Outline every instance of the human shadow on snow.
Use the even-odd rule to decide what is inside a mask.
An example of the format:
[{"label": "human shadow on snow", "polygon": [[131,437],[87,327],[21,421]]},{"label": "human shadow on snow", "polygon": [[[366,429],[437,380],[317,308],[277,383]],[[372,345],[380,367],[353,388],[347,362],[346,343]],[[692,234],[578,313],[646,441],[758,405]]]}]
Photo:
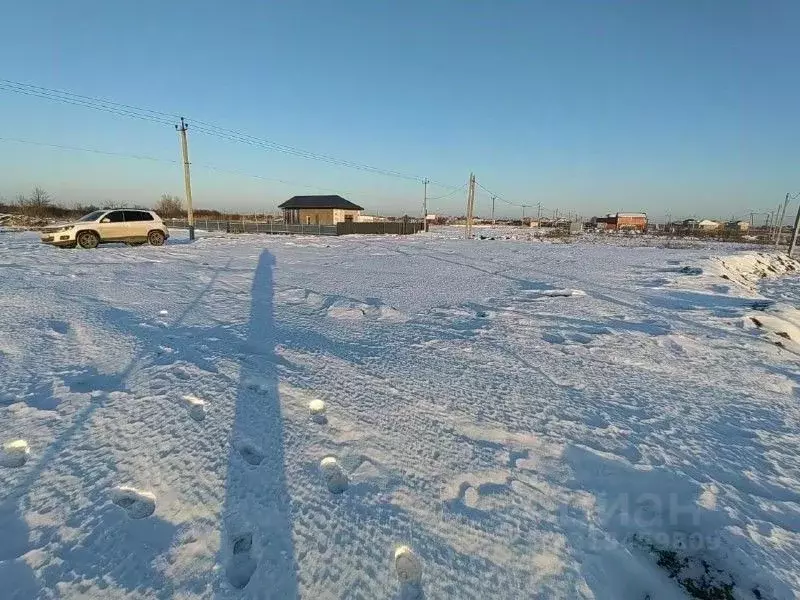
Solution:
[{"label": "human shadow on snow", "polygon": [[273,277],[274,257],[265,249],[260,256],[253,280],[249,322],[240,365],[234,416],[229,438],[227,469],[218,562],[224,566],[224,577],[228,580],[217,588],[217,598],[229,597],[231,589],[243,589],[248,598],[298,598],[297,568],[292,535],[292,520],[284,464],[284,427],[278,391],[277,364],[275,352],[276,334],[273,303],[274,287]]}]

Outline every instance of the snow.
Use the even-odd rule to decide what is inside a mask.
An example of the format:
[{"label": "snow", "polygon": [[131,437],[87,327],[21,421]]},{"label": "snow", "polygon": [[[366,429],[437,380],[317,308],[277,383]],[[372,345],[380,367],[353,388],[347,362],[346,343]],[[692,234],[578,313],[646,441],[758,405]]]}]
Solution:
[{"label": "snow", "polygon": [[126,486],[118,486],[112,491],[111,498],[112,502],[126,511],[129,517],[133,519],[140,519],[150,516],[155,511],[156,498],[152,493],[139,490],[135,488]]},{"label": "snow", "polygon": [[[450,228],[413,236],[282,237],[203,234],[192,244],[178,230],[164,248],[111,246],[92,251],[51,249],[26,232],[0,233],[0,437],[5,457],[25,445],[23,465],[0,464],[0,585],[15,598],[561,598],[629,600],[687,598],[686,581],[709,578],[718,586],[733,582],[735,598],[793,599],[800,595],[800,411],[798,404],[798,264],[776,255],[724,244],[596,237],[565,243],[511,239],[463,240]],[[324,419],[314,419],[315,401],[323,402]]]},{"label": "snow", "polygon": [[30,450],[28,443],[24,440],[14,440],[3,444],[0,456],[0,465],[8,467],[20,467],[26,463]]}]

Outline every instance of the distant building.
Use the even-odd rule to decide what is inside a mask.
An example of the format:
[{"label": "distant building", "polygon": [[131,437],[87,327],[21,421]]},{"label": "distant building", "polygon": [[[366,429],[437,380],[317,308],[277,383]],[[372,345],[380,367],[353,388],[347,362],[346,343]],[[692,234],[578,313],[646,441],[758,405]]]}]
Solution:
[{"label": "distant building", "polygon": [[645,231],[647,227],[647,215],[644,213],[616,213],[616,230],[634,230]]},{"label": "distant building", "polygon": [[386,222],[392,220],[392,219],[386,216],[372,215],[368,215],[360,214],[356,220],[356,222],[367,223],[382,222]]},{"label": "distant building", "polygon": [[318,225],[334,225],[341,222],[348,222],[359,221],[363,208],[337,195],[314,195],[310,196],[295,196],[278,206],[283,209],[284,219],[287,224]]},{"label": "distant building", "polygon": [[697,229],[704,231],[713,231],[718,229],[721,227],[721,223],[712,220],[704,219],[696,223]]},{"label": "distant building", "polygon": [[725,223],[725,229],[729,231],[733,231],[746,232],[749,230],[750,222],[738,220],[740,221],[730,221]]},{"label": "distant building", "polygon": [[593,217],[591,220],[592,225],[598,229],[615,230],[630,230],[645,231],[647,228],[647,215],[644,213],[629,213],[619,212],[615,214],[608,214],[604,217]]}]

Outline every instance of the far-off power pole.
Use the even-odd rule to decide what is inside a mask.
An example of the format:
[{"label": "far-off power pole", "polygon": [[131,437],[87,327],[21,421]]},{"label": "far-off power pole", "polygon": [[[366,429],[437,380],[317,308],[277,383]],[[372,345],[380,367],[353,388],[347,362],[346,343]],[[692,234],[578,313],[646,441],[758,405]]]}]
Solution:
[{"label": "far-off power pole", "polygon": [[476,180],[474,174],[470,173],[469,186],[467,201],[467,210],[465,232],[466,239],[471,239],[472,235],[472,230],[474,209],[475,187]]},{"label": "far-off power pole", "polygon": [[426,177],[423,180],[424,191],[423,208],[423,231],[428,231],[428,219],[427,196],[427,188],[429,181]]},{"label": "far-off power pole", "polygon": [[187,211],[189,234],[189,240],[195,240],[195,233],[193,211],[190,172],[190,164],[188,154],[188,147],[187,134],[188,126],[182,116],[180,126],[176,125],[176,130],[180,133],[184,168],[185,190],[187,206]]}]

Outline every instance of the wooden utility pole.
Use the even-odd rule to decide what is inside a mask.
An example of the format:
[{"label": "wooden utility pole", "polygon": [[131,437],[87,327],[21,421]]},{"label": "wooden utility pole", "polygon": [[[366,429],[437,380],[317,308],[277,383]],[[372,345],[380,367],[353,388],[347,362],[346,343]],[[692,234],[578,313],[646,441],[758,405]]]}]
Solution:
[{"label": "wooden utility pole", "polygon": [[427,232],[428,230],[428,221],[427,217],[428,213],[427,204],[427,188],[429,181],[426,177],[423,181],[424,190],[423,209],[423,230]]},{"label": "wooden utility pole", "polygon": [[189,159],[188,150],[187,131],[188,127],[183,117],[181,117],[181,122],[180,126],[176,125],[176,130],[180,133],[183,159],[184,169],[185,188],[187,207],[187,211],[189,234],[189,240],[195,240],[194,220],[192,200]]},{"label": "wooden utility pole", "polygon": [[466,239],[471,239],[472,235],[473,214],[474,208],[475,184],[475,177],[473,173],[470,174],[468,197],[467,200],[467,218],[465,230],[465,235]]},{"label": "wooden utility pole", "polygon": [[785,214],[787,209],[790,197],[790,193],[787,193],[782,207],[780,212],[780,216],[778,220],[778,229],[775,236],[775,246],[779,246],[783,223],[785,218]]},{"label": "wooden utility pole", "polygon": [[779,229],[779,217],[781,208],[781,204],[779,204],[774,214],[772,225],[773,229],[771,235],[770,241],[774,240],[774,238],[777,233]]},{"label": "wooden utility pole", "polygon": [[793,233],[789,247],[788,252],[788,256],[791,258],[795,247],[798,235],[798,229],[800,229],[800,206],[799,204],[794,226]]}]

